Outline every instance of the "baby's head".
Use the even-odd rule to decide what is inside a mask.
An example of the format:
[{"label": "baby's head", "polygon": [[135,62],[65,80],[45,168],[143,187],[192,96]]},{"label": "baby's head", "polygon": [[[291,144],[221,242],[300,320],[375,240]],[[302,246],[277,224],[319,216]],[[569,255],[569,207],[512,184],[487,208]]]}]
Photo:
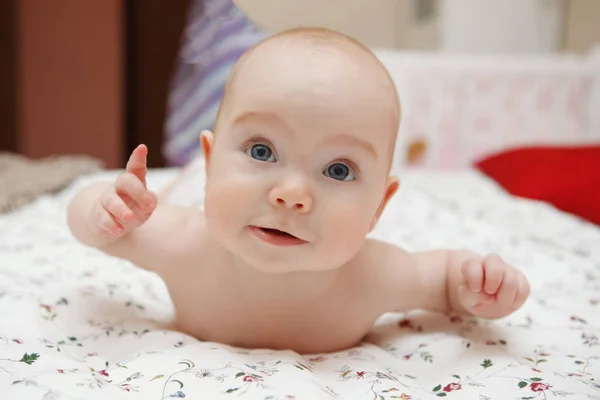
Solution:
[{"label": "baby's head", "polygon": [[[294,29],[269,38],[252,48],[239,60],[230,77],[215,127],[215,134],[203,131],[201,143],[206,155],[207,171],[205,213],[209,229],[229,251],[259,269],[271,272],[287,272],[297,270],[325,270],[339,267],[351,259],[363,244],[366,236],[374,227],[387,202],[397,189],[397,180],[389,175],[400,118],[399,100],[394,84],[386,70],[372,52],[354,40],[339,33],[323,29]],[[295,238],[265,228],[275,229],[286,232]]]}]

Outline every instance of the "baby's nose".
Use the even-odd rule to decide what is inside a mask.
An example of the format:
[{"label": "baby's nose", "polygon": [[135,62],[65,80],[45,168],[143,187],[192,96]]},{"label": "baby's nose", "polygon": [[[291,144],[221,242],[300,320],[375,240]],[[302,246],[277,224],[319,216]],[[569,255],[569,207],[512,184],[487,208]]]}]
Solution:
[{"label": "baby's nose", "polygon": [[274,188],[273,188],[269,194],[269,200],[272,205],[276,207],[294,210],[302,213],[306,213],[310,211],[312,207],[312,198],[309,194],[306,188],[299,186],[279,186]]}]

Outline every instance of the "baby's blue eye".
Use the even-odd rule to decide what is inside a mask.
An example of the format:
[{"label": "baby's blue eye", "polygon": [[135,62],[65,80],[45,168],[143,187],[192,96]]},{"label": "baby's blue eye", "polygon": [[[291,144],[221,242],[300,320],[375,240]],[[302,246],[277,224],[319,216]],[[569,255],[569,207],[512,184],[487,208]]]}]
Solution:
[{"label": "baby's blue eye", "polygon": [[274,162],[276,161],[272,151],[269,147],[263,144],[254,144],[251,148],[247,150],[247,154],[253,158],[260,161],[269,162]]},{"label": "baby's blue eye", "polygon": [[324,172],[325,176],[327,176],[333,179],[342,181],[349,180],[354,180],[355,178],[354,174],[350,168],[346,165],[342,163],[335,163],[326,168]]}]

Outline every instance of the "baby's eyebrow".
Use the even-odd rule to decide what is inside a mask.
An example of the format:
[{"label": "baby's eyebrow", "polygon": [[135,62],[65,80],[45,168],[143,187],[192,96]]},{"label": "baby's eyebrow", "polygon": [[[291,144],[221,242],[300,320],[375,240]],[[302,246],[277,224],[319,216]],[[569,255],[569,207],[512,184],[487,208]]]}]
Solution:
[{"label": "baby's eyebrow", "polygon": [[379,157],[372,143],[354,135],[346,133],[340,133],[332,136],[328,141],[335,142],[342,142],[349,145],[358,147],[369,154],[376,159]]},{"label": "baby's eyebrow", "polygon": [[257,122],[267,122],[286,125],[287,126],[286,122],[278,115],[275,113],[263,111],[249,111],[242,113],[233,120],[233,125],[239,124],[243,124]]},{"label": "baby's eyebrow", "polygon": [[276,113],[267,111],[257,111],[253,110],[249,111],[243,112],[233,118],[232,126],[254,126],[263,129],[267,127],[278,132],[278,134],[290,135],[294,134],[290,126],[281,116]]}]

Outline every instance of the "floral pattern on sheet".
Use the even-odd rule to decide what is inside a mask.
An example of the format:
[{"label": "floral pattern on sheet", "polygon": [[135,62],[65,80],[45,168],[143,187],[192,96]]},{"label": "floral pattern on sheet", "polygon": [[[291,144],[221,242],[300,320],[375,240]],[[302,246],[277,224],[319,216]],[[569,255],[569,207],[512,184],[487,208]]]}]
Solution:
[{"label": "floral pattern on sheet", "polygon": [[[197,340],[169,328],[173,312],[165,286],[156,276],[77,244],[69,235],[63,215],[69,197],[85,180],[56,197],[44,198],[12,214],[0,216],[0,391],[2,399],[188,399],[192,398],[305,399],[517,399],[600,399],[600,232],[600,228],[587,225],[542,204],[510,198],[484,178],[472,173],[450,175],[412,172],[403,177],[404,186],[373,235],[412,249],[465,246],[483,252],[497,252],[523,269],[532,282],[532,296],[524,308],[508,318],[493,322],[453,315],[437,315],[418,312],[383,315],[361,346],[337,353],[302,356],[292,352],[241,349]],[[163,185],[173,174],[153,172],[149,177],[149,185]]]}]

